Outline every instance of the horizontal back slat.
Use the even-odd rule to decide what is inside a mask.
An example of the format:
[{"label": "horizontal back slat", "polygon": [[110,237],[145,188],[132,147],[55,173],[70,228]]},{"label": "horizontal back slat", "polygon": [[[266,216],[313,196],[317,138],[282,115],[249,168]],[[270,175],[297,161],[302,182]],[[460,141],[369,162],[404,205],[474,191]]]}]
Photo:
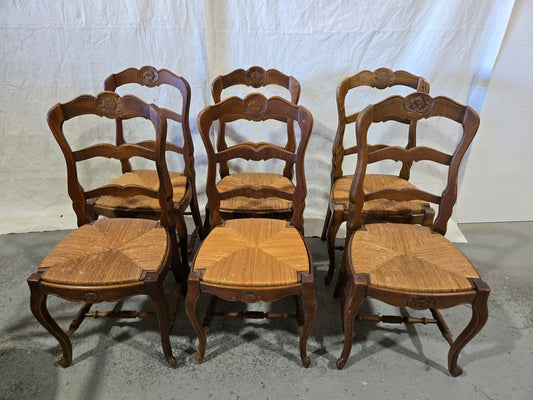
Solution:
[{"label": "horizontal back slat", "polygon": [[396,146],[384,146],[380,150],[375,150],[375,146],[371,146],[374,147],[371,151],[369,147],[368,163],[372,163],[383,160],[388,159],[396,161],[416,161],[427,160],[446,165],[451,164],[452,156],[432,148],[426,147],[416,147],[409,149]]}]

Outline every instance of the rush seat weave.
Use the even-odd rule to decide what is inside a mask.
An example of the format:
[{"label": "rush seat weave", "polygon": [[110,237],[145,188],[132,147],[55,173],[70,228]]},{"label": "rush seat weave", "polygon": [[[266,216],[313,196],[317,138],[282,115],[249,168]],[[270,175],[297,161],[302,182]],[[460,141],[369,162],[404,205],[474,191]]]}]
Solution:
[{"label": "rush seat weave", "polygon": [[[428,202],[414,200],[408,201],[394,201],[386,199],[375,199],[364,203],[363,208],[363,214],[369,215],[373,214],[378,215],[405,215],[423,213],[424,211],[423,205],[428,205]],[[405,188],[417,188],[412,184],[406,180],[393,175],[377,174],[366,174],[364,184],[364,190],[365,194],[381,189],[386,188],[404,189]],[[353,175],[347,175],[335,181],[332,191],[333,200],[335,204],[342,204],[345,209],[348,209],[350,187],[353,180]]]},{"label": "rush seat weave", "polygon": [[294,284],[298,282],[297,272],[310,272],[310,263],[305,244],[297,229],[291,226],[283,220],[251,218],[228,220],[225,226],[217,226],[207,237],[199,251],[194,264],[194,270],[204,269],[203,282],[231,286],[262,287],[270,287]]},{"label": "rush seat weave", "polygon": [[[104,215],[112,214],[114,210],[159,210],[160,208],[158,199],[139,195],[128,197],[102,196],[95,203],[95,207]],[[150,188],[157,190],[159,186],[159,179],[155,170],[136,170],[126,173],[109,183],[124,186],[133,185],[137,185]],[[187,177],[180,173],[168,171],[173,189],[173,202],[180,202],[183,198],[186,192],[187,186]]]},{"label": "rush seat weave", "polygon": [[[245,185],[251,185],[256,187],[267,186],[271,186],[291,193],[294,192],[294,185],[289,179],[280,174],[268,173],[236,173],[224,177],[217,185],[217,189],[222,192]],[[221,201],[220,208],[222,212],[227,211],[268,211],[291,210],[291,201],[273,197],[257,199],[242,196],[238,196],[227,199]]]},{"label": "rush seat weave", "polygon": [[46,282],[69,285],[113,285],[131,282],[138,282],[144,271],[156,271],[161,267],[167,253],[168,244],[166,231],[157,221],[141,219],[117,219],[96,220],[93,224],[84,225],[71,233],[52,249],[40,265],[39,271],[44,271],[42,279]]},{"label": "rush seat weave", "polygon": [[472,289],[472,285],[467,278],[479,278],[477,271],[463,254],[449,241],[440,234],[432,232],[428,227],[414,225],[386,223],[382,224],[369,224],[364,228],[355,232],[351,247],[351,253],[354,273],[368,273],[370,277],[370,282],[373,286],[397,290],[421,292],[458,292]]}]

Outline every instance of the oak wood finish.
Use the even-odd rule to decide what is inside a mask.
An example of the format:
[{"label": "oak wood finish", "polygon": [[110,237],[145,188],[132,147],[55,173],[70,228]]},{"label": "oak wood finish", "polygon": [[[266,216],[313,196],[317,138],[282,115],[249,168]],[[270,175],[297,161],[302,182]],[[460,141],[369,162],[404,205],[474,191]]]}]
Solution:
[{"label": "oak wood finish", "polygon": [[[306,188],[303,161],[312,126],[312,115],[305,109],[279,97],[266,98],[258,93],[252,93],[244,98],[232,97],[214,105],[206,107],[198,116],[198,124],[208,157],[208,173],[206,187],[210,220],[212,230],[201,246],[195,257],[189,277],[186,301],[186,312],[199,338],[199,351],[195,358],[199,362],[203,361],[206,348],[206,332],[212,319],[216,315],[257,318],[262,317],[296,317],[300,333],[300,357],[304,367],[308,367],[311,361],[306,352],[307,339],[315,319],[317,305],[314,288],[314,277],[311,255],[303,237],[303,212],[305,204]],[[209,136],[210,128],[215,121],[229,118],[262,121],[272,118],[297,121],[301,131],[301,139],[295,152],[269,143],[242,143],[219,151],[214,149]],[[293,188],[287,189],[269,184],[256,186],[248,184],[231,187],[224,191],[216,183],[216,170],[219,163],[238,158],[256,161],[277,158],[294,164],[296,182]],[[237,197],[248,197],[255,199],[277,197],[291,202],[291,220],[260,218],[248,218],[223,220],[221,210],[222,202]],[[261,301],[271,302],[287,296],[295,296],[296,313],[267,314],[259,313],[222,313],[216,311],[216,298],[253,303]],[[201,293],[210,293],[212,298],[203,323],[201,323],[197,311],[197,302]]]},{"label": "oak wood finish", "polygon": [[[211,88],[212,96],[215,103],[221,102],[223,91],[233,86],[240,85],[253,88],[258,88],[270,85],[275,85],[287,89],[291,103],[298,104],[300,92],[300,84],[294,77],[286,75],[275,69],[266,70],[258,66],[253,66],[247,70],[237,69],[225,75],[221,75],[213,80]],[[291,215],[290,201],[277,201],[273,198],[264,199],[260,202],[249,198],[241,197],[227,201],[223,201],[220,211],[224,218],[260,217],[290,219]],[[293,162],[289,160],[285,161],[285,166],[282,174],[242,173],[237,177],[230,173],[230,169],[227,160],[221,160],[219,166],[221,191],[225,190],[229,186],[237,187],[243,184],[263,185],[265,179],[276,180],[276,185],[285,187],[292,186],[293,170]],[[232,116],[219,119],[217,134],[217,152],[222,152],[228,148],[226,140],[226,123],[234,120]],[[296,142],[294,130],[294,123],[292,119],[286,120],[282,117],[276,116],[272,118],[286,123],[287,133],[287,141],[284,148],[290,152],[294,152],[296,148]],[[206,230],[209,222],[206,217]]]},{"label": "oak wood finish", "polygon": [[[169,338],[170,323],[168,306],[163,289],[163,280],[171,266],[177,278],[188,273],[180,262],[175,231],[176,211],[172,197],[172,187],[165,157],[167,125],[163,112],[153,104],[149,105],[134,96],[119,97],[115,92],[102,92],[96,96],[82,95],[69,102],[53,106],[47,116],[49,126],[64,155],[67,168],[68,190],[78,222],[79,228],[71,233],[55,246],[42,262],[37,271],[28,278],[31,295],[31,310],[35,317],[60,343],[63,354],[58,363],[64,368],[72,363],[72,348],[70,337],[87,316],[147,317],[145,312],[124,312],[117,313],[100,312],[88,313],[93,304],[111,301],[116,302],[135,295],[147,295],[152,304],[158,321],[164,355],[171,366],[176,367],[176,360],[173,356]],[[63,132],[64,122],[86,114],[91,114],[111,119],[144,118],[152,123],[155,139],[152,146],[125,143],[117,145],[97,144],[73,152]],[[121,161],[133,156],[138,156],[154,161],[159,179],[157,189],[136,185],[109,184],[89,191],[85,190],[78,179],[77,162],[96,157],[105,157]],[[106,218],[98,220],[92,202],[95,196],[109,196],[125,198],[140,195],[155,199],[160,210],[159,221],[139,218]],[[69,327],[68,332],[63,331],[50,315],[46,307],[47,295],[53,295],[69,301],[82,302],[82,307]]]},{"label": "oak wood finish", "polygon": [[[338,115],[338,126],[332,150],[332,164],[330,198],[321,236],[321,240],[328,240],[329,269],[325,280],[326,286],[331,282],[335,268],[335,241],[337,233],[342,223],[348,219],[348,207],[347,196],[353,177],[352,175],[343,175],[342,165],[345,156],[357,154],[357,145],[346,149],[343,142],[346,126],[355,122],[359,112],[347,115],[345,107],[345,99],[350,91],[362,86],[366,86],[378,89],[383,89],[394,86],[404,86],[412,88],[419,92],[429,93],[430,87],[426,80],[405,71],[393,71],[387,68],[380,68],[374,71],[362,71],[345,79],[338,85],[336,94]],[[434,211],[427,202],[416,199],[410,201],[394,204],[385,200],[373,201],[363,207],[362,215],[365,222],[398,222],[430,226],[434,217]],[[399,188],[411,185],[408,181],[412,162],[404,161],[399,176],[366,174],[365,189],[372,191],[379,187],[388,187]],[[416,146],[416,120],[409,123],[408,141],[406,147],[408,149]],[[371,145],[370,150],[378,150],[388,147],[384,144]]]},{"label": "oak wood finish", "polygon": [[[370,297],[398,307],[408,307],[419,310],[430,309],[437,325],[443,336],[451,345],[448,355],[448,370],[452,376],[459,376],[463,371],[457,364],[458,355],[462,349],[484,325],[488,317],[487,300],[490,290],[468,259],[443,236],[457,196],[457,179],[460,163],[479,126],[479,116],[469,107],[461,105],[446,97],[433,98],[423,93],[415,93],[406,97],[394,96],[364,109],[358,116],[356,122],[356,133],[358,153],[356,169],[349,196],[348,230],[342,264],[335,292],[341,298],[345,339],[342,354],[336,363],[339,370],[344,367],[350,353],[353,339],[353,326],[359,306],[365,298]],[[390,147],[373,152],[367,145],[367,131],[372,124],[391,120],[409,122],[431,117],[444,117],[461,125],[462,135],[453,154],[448,154],[426,147],[414,147],[409,149]],[[409,163],[426,160],[449,166],[446,187],[439,196],[413,188],[382,188],[366,194],[363,186],[368,162],[383,159],[393,159]],[[362,212],[365,202],[378,198],[384,198],[394,201],[406,201],[418,198],[439,205],[439,212],[431,227],[388,223],[364,224]],[[472,319],[460,335],[454,340],[439,310],[456,306],[462,304],[472,304]],[[384,322],[425,322],[414,320],[399,321],[388,316],[380,320]],[[348,283],[348,294],[343,293]]]},{"label": "oak wood finish", "polygon": [[[182,101],[181,109],[176,111],[165,108],[160,108],[167,119],[179,123],[183,137],[183,146],[180,147],[171,142],[167,142],[166,150],[177,154],[183,158],[184,169],[181,173],[171,172],[171,181],[174,188],[174,199],[177,219],[176,224],[181,251],[182,262],[187,263],[188,255],[194,246],[194,242],[198,234],[201,238],[205,237],[203,226],[198,205],[195,177],[194,158],[194,148],[189,125],[189,115],[191,92],[190,86],[185,79],[166,69],[157,69],[152,66],[145,66],[139,69],[131,68],[106,77],[103,88],[107,91],[116,91],[119,87],[129,84],[135,84],[150,88],[157,87],[174,87],[179,91]],[[95,213],[109,217],[134,217],[154,219],[158,220],[160,213],[159,206],[155,200],[145,196],[124,198],[113,196],[103,196],[94,202]],[[150,187],[157,190],[158,176],[155,170],[133,170],[129,159],[123,157],[121,161],[123,175],[111,183],[118,184],[132,184]],[[127,142],[124,135],[123,118],[116,118],[116,145],[119,146]],[[190,242],[187,246],[188,235],[184,215],[192,215],[196,227],[192,233]],[[149,148],[154,145],[152,140],[140,143]]]}]

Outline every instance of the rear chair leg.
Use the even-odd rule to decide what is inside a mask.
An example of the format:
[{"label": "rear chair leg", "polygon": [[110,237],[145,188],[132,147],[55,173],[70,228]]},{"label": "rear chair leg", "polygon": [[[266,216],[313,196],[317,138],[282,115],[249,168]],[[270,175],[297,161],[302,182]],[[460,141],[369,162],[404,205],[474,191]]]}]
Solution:
[{"label": "rear chair leg", "polygon": [[332,217],[329,223],[329,226],[327,234],[327,239],[329,262],[329,266],[327,275],[325,281],[326,287],[330,283],[333,277],[335,269],[335,242],[338,231],[343,221],[343,209],[335,208],[333,212]]}]

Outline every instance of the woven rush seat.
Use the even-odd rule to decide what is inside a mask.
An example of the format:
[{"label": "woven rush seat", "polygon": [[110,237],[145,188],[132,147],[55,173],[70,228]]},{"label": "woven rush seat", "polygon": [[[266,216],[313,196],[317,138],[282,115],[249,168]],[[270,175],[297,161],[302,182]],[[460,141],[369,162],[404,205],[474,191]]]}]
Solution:
[{"label": "woven rush seat", "polygon": [[157,271],[161,268],[167,253],[168,242],[166,230],[157,221],[141,219],[99,219],[91,224],[84,225],[71,233],[53,248],[40,265],[39,271],[44,271],[42,280],[51,283],[68,285],[95,286],[103,286],[138,282],[146,271]]},{"label": "woven rush seat", "polygon": [[297,272],[310,272],[310,263],[305,244],[297,229],[291,226],[285,220],[262,219],[242,219],[228,220],[225,226],[216,226],[204,242],[198,252],[194,265],[194,270],[205,269],[202,281],[211,283],[230,286],[267,287],[290,285],[298,282]]},{"label": "woven rush seat", "polygon": [[[394,201],[386,199],[376,199],[364,202],[362,213],[366,215],[374,214],[375,215],[406,215],[424,213],[423,205],[428,205],[428,202],[414,200],[406,201]],[[366,174],[364,184],[364,190],[365,194],[384,188],[393,188],[397,189],[412,188],[416,189],[416,187],[408,181],[393,175],[375,174]],[[333,201],[336,204],[341,204],[347,211],[349,201],[348,196],[353,179],[353,175],[347,175],[335,181],[332,191]]]},{"label": "woven rush seat", "polygon": [[[158,199],[140,195],[128,197],[102,196],[95,202],[95,206],[98,212],[109,217],[114,216],[114,210],[141,210],[158,211],[160,208]],[[157,190],[159,186],[159,179],[155,170],[136,170],[126,173],[109,183],[123,186],[132,185],[137,185],[151,188]],[[177,203],[181,201],[185,195],[187,187],[187,177],[180,173],[168,171],[173,189],[173,201]]]},{"label": "woven rush seat", "polygon": [[[245,185],[251,185],[256,187],[267,186],[271,186],[291,193],[294,192],[294,185],[289,179],[280,174],[268,173],[236,173],[224,177],[217,185],[217,189],[222,192]],[[291,201],[279,198],[273,197],[257,199],[242,196],[238,196],[227,199],[221,201],[220,210],[229,212],[237,210],[242,211],[284,211],[291,210]]]},{"label": "woven rush seat", "polygon": [[369,273],[370,285],[387,289],[421,292],[457,292],[471,290],[473,285],[466,278],[479,278],[477,271],[463,254],[450,242],[441,235],[433,232],[427,227],[414,225],[385,223],[381,224],[369,224],[355,232],[351,246],[351,255],[354,273]]}]

